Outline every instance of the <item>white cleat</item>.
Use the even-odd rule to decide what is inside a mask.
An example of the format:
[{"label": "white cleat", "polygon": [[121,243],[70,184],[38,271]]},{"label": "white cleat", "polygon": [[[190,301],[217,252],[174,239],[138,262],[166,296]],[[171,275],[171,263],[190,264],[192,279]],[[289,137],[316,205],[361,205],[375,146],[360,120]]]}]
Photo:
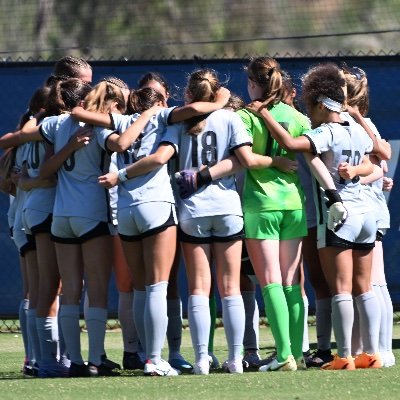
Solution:
[{"label": "white cleat", "polygon": [[147,360],[144,367],[144,375],[147,376],[177,376],[181,374],[181,371],[175,369],[171,367],[171,366],[168,362],[164,360],[160,360],[157,364],[154,364],[151,360]]},{"label": "white cleat", "polygon": [[273,371],[296,371],[297,369],[297,364],[293,356],[291,354],[286,361],[280,362],[278,362],[277,358],[276,358],[269,363],[260,367],[259,370],[260,372]]},{"label": "white cleat", "polygon": [[242,359],[239,359],[235,360],[229,360],[224,362],[222,367],[224,371],[229,373],[236,374],[243,374],[243,366]]},{"label": "white cleat", "polygon": [[210,365],[209,360],[201,360],[203,361],[196,362],[194,363],[193,368],[193,374],[196,375],[209,375]]}]

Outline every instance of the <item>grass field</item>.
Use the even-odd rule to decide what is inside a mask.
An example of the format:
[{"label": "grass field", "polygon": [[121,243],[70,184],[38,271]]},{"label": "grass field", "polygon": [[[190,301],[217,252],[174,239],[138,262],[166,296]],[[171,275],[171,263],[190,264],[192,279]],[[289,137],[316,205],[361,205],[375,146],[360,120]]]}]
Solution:
[{"label": "grass field", "polygon": [[[109,400],[130,399],[181,399],[185,400],[200,399],[268,399],[303,400],[337,399],[344,400],[400,399],[400,324],[395,324],[394,329],[394,343],[397,366],[380,370],[334,371],[321,371],[313,368],[306,371],[266,373],[254,372],[246,372],[242,375],[231,375],[220,372],[214,372],[207,376],[182,375],[178,377],[143,377],[141,371],[125,372],[119,377],[59,379],[31,379],[23,378],[20,372],[23,356],[21,335],[13,333],[0,333],[0,400],[13,399],[41,400],[52,399],[105,399]],[[120,331],[109,331],[106,336],[106,346],[108,358],[120,362],[122,357],[121,336]],[[217,328],[215,338],[215,353],[221,361],[225,360],[227,354],[223,329]],[[261,349],[260,353],[264,358],[271,349],[272,343],[269,328],[262,326],[260,331]],[[193,360],[189,329],[183,331],[183,342],[182,351],[189,361]],[[310,326],[310,335],[311,347],[315,346],[315,328]],[[87,335],[82,332],[82,348],[87,350]]]}]

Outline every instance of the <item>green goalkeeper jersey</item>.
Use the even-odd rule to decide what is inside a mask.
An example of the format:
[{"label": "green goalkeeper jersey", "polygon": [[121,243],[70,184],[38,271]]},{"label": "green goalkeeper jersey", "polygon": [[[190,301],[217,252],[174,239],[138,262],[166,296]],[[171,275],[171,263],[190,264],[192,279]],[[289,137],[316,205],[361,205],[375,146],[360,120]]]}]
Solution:
[{"label": "green goalkeeper jersey", "polygon": [[[273,167],[272,168],[256,169],[247,169],[243,190],[243,208],[244,212],[254,212],[272,210],[295,210],[304,208],[304,194],[301,186],[299,177],[297,173],[285,173]],[[246,127],[248,134],[253,138],[253,152],[258,154],[270,156],[284,156],[294,160],[295,154],[282,148],[271,136],[262,118],[257,116],[249,111],[242,109],[237,112],[242,119]],[[279,122],[293,137],[297,137],[310,130],[310,123],[306,116],[284,103],[280,102],[272,107],[270,111],[275,120]]]}]

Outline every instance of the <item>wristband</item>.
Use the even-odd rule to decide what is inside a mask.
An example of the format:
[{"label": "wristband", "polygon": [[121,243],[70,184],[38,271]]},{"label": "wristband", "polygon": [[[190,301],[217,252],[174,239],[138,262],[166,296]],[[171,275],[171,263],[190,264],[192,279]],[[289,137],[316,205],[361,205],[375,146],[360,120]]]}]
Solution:
[{"label": "wristband", "polygon": [[328,208],[333,204],[337,202],[343,203],[343,202],[337,190],[335,189],[327,189],[326,191],[325,189],[325,194],[328,199],[327,203],[326,204]]},{"label": "wristband", "polygon": [[119,170],[118,171],[118,178],[120,182],[124,182],[128,180],[129,179],[127,173],[126,168],[123,169]]},{"label": "wristband", "polygon": [[197,172],[197,187],[199,188],[204,185],[208,185],[212,182],[212,178],[208,166],[205,167],[205,168]]}]

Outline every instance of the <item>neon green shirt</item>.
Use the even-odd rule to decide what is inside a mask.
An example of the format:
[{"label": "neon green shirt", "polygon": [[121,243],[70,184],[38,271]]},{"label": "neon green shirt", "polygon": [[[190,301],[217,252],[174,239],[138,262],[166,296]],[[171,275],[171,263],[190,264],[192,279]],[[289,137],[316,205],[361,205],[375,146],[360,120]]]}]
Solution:
[{"label": "neon green shirt", "polygon": [[[246,172],[243,190],[243,208],[244,212],[254,212],[272,210],[296,210],[304,208],[304,194],[301,186],[299,177],[297,173],[286,173],[272,167],[263,169],[248,169]],[[293,160],[295,159],[295,153],[287,151],[280,147],[278,143],[272,138],[262,118],[257,116],[249,111],[244,109],[237,111],[246,126],[248,134],[253,138],[253,152],[258,154],[272,156],[285,156]],[[299,136],[311,129],[310,124],[306,116],[284,103],[280,102],[272,107],[270,111],[275,120],[279,122],[293,137]]]}]

